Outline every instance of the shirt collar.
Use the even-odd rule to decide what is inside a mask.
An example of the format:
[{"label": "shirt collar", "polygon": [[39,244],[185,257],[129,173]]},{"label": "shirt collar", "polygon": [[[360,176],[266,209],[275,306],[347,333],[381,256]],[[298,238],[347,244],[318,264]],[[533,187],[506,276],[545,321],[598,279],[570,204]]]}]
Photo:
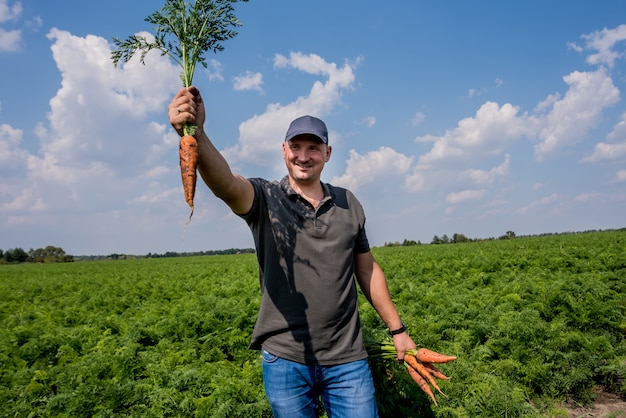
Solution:
[{"label": "shirt collar", "polygon": [[[285,192],[289,196],[296,196],[299,194],[291,187],[289,180],[288,175],[285,175],[280,182],[281,187]],[[333,197],[331,191],[330,187],[325,183],[321,182],[324,192],[324,198],[319,202],[321,203],[332,198]]]}]

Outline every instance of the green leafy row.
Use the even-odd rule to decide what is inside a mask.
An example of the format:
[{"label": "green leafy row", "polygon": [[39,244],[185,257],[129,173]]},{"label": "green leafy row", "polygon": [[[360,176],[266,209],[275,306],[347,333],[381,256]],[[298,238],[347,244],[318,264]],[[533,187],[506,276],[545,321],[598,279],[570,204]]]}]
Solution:
[{"label": "green leafy row", "polygon": [[[452,379],[441,384],[448,397],[431,413],[436,417],[490,416],[568,416],[557,407],[566,400],[586,405],[593,400],[598,386],[626,398],[626,232],[609,232],[553,236],[441,246],[396,247],[379,249],[376,255],[389,277],[390,289],[416,343],[443,353],[459,356],[459,360],[442,366]],[[380,387],[381,405],[413,405],[412,400],[397,394],[391,384]],[[368,329],[375,329],[381,324],[372,310],[364,303],[361,308]],[[388,375],[392,365],[378,368]]]},{"label": "green leafy row", "polygon": [[249,338],[258,307],[258,286],[254,256],[249,254],[239,257],[223,256],[105,262],[74,263],[70,265],[27,265],[3,267],[0,294],[2,312],[0,331],[0,416],[100,417],[231,416],[271,417],[264,395],[258,354],[248,349]]},{"label": "green leafy row", "polygon": [[[271,417],[271,412],[264,394],[259,353],[247,349],[260,300],[255,254],[194,257],[0,266],[0,417]],[[601,232],[443,245],[374,248],[375,256],[387,274],[391,293],[416,343],[459,358],[440,367],[452,380],[439,382],[447,397],[439,397],[439,407],[434,407],[398,364],[371,358],[382,417],[567,417],[562,405],[565,401],[591,402],[598,387],[626,398],[626,233],[622,231]],[[384,328],[374,310],[362,298],[360,310],[368,339],[384,336]]]}]

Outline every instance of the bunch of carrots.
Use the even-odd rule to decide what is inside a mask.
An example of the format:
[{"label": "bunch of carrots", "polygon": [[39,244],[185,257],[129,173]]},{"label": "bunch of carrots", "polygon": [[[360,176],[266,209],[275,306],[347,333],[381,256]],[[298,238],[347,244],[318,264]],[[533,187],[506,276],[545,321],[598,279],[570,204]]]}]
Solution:
[{"label": "bunch of carrots", "polygon": [[[438,404],[430,385],[440,393],[445,396],[435,379],[447,380],[450,378],[439,370],[436,364],[447,363],[457,359],[457,357],[441,354],[425,348],[408,350],[405,354],[403,363],[412,379],[430,398],[437,407]],[[371,356],[396,359],[397,355],[394,344],[390,342],[380,342],[368,348],[368,352]]]}]

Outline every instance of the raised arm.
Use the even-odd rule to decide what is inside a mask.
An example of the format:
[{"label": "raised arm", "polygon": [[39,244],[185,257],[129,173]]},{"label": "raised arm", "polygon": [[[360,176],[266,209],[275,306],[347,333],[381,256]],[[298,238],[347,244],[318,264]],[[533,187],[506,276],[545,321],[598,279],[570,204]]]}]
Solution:
[{"label": "raised arm", "polygon": [[[385,276],[381,268],[375,260],[370,251],[369,253],[355,254],[354,258],[355,262],[355,274],[358,282],[365,296],[383,321],[390,330],[395,330],[399,329],[403,326],[402,321],[393,302],[390,294]],[[393,342],[400,360],[404,358],[405,351],[416,348],[416,345],[406,331],[393,336]]]},{"label": "raised arm", "polygon": [[224,201],[235,213],[242,214],[248,212],[252,205],[254,193],[251,183],[245,178],[232,172],[226,160],[209,139],[204,129],[205,109],[199,90],[195,87],[181,89],[173,98],[168,107],[168,115],[172,126],[182,137],[183,133],[182,127],[186,123],[191,123],[197,126],[195,136],[198,142],[199,159],[198,170],[205,183],[216,196]]}]

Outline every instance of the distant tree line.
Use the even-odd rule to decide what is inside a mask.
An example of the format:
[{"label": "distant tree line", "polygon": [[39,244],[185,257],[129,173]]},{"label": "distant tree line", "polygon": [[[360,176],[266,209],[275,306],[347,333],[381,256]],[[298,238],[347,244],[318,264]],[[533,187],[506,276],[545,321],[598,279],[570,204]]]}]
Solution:
[{"label": "distant tree line", "polygon": [[[117,260],[143,258],[159,258],[239,254],[256,252],[253,248],[233,248],[221,250],[213,250],[193,252],[178,252],[168,251],[161,254],[149,252],[145,255],[132,255],[115,253],[107,255],[101,255],[75,256],[66,254],[62,247],[48,246],[44,248],[31,249],[27,252],[20,248],[11,249],[4,251],[0,248],[0,264],[31,262],[43,263],[106,260]],[[558,235],[608,231],[626,231],[626,227],[617,229],[590,230],[574,232],[548,233],[520,236],[510,230],[496,238],[469,238],[461,233],[454,233],[451,239],[446,233],[440,237],[435,235],[430,243],[431,245],[448,244],[455,244],[469,242],[512,239],[524,237]],[[385,242],[384,247],[405,246],[422,245],[422,241],[405,239],[401,242]]]},{"label": "distant tree line", "polygon": [[73,262],[75,257],[66,254],[62,248],[49,245],[45,248],[31,249],[27,252],[21,248],[15,248],[4,251],[0,248],[0,264],[19,263],[29,262],[44,263]]},{"label": "distant tree line", "polygon": [[[477,241],[467,237],[463,234],[455,233],[451,239],[445,234],[441,237],[435,235],[430,243],[431,244],[440,244],[461,243],[466,242]],[[421,241],[419,241],[404,239],[403,242],[392,242],[383,244],[385,247],[402,246],[422,245]],[[507,234],[511,233],[514,238],[515,234],[512,232],[510,230]]]},{"label": "distant tree line", "polygon": [[[450,239],[445,233],[440,239],[436,234],[430,244],[452,244],[470,242],[490,240],[494,240],[494,238],[482,239],[475,239],[469,238],[463,234],[459,233],[455,233]],[[515,239],[516,237],[515,232],[509,230],[503,235],[502,235],[496,239],[500,240]]]},{"label": "distant tree line", "polygon": [[149,258],[160,258],[171,257],[192,256],[215,255],[229,255],[234,254],[253,253],[256,251],[251,248],[242,249],[238,248],[230,248],[230,249],[193,252],[178,253],[169,251],[162,254],[149,253],[144,257]]},{"label": "distant tree line", "polygon": [[[624,231],[626,228],[621,228],[619,229],[595,230],[590,230],[575,232],[551,233],[546,233],[521,236],[516,235],[516,233],[510,230],[497,238],[469,238],[463,234],[459,233],[454,233],[451,239],[446,233],[440,237],[435,235],[430,243],[431,245],[446,244],[454,244],[468,242],[473,242],[499,240],[508,240],[520,237],[547,236],[556,235],[577,234],[593,232],[612,231]],[[402,246],[421,245],[423,244],[419,241],[405,239],[401,242],[389,242],[384,244],[385,247]]]},{"label": "distant tree line", "polygon": [[132,255],[120,253],[114,253],[107,255],[100,255],[78,256],[74,257],[78,261],[115,260],[135,259],[144,258],[164,258],[181,257],[198,256],[221,255],[239,254],[248,253],[253,253],[256,251],[251,248],[239,249],[241,248],[229,248],[231,249],[202,251],[192,252],[178,252],[168,251],[162,254],[149,252],[147,255]]}]

